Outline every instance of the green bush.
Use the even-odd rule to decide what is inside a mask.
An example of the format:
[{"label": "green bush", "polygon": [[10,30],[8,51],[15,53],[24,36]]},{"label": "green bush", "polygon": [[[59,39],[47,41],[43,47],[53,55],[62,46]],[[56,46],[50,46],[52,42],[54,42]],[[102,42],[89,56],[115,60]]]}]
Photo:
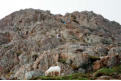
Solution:
[{"label": "green bush", "polygon": [[112,68],[101,68],[100,70],[96,71],[95,76],[96,77],[103,75],[111,76],[112,75],[116,73],[117,74],[121,74],[121,64],[120,66],[116,66]]},{"label": "green bush", "polygon": [[116,66],[112,68],[116,73],[121,74],[121,64],[120,66]]},{"label": "green bush", "polygon": [[110,76],[116,71],[114,69],[110,68],[102,68],[95,73],[95,77],[101,76],[104,75]]}]

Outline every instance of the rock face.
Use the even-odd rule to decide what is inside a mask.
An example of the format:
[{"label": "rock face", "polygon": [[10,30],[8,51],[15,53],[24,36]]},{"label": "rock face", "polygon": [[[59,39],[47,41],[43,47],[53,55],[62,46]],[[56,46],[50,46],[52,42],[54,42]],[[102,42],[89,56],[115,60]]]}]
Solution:
[{"label": "rock face", "polygon": [[[1,20],[0,21],[0,77],[5,77],[8,79],[31,79],[38,76],[44,75],[44,72],[51,66],[55,66],[58,61],[59,65],[62,69],[61,75],[66,75],[78,72],[83,73],[90,71],[92,71],[92,69],[96,70],[102,67],[111,67],[116,65],[117,64],[121,64],[120,61],[120,57],[121,47],[120,43],[121,39],[121,25],[113,21],[110,21],[99,15],[92,12],[88,12],[88,11],[68,13],[64,16],[60,15],[54,15],[49,12],[50,11],[46,11],[31,9],[27,9],[23,10],[17,11],[7,16]],[[8,74],[12,74],[9,77]],[[97,58],[101,58],[102,59],[97,59]]]},{"label": "rock face", "polygon": [[119,55],[115,55],[113,56],[105,56],[99,60],[95,61],[94,64],[93,69],[96,70],[97,70],[104,67],[110,67],[110,68],[114,66],[120,65],[121,62],[120,61],[121,57]]}]

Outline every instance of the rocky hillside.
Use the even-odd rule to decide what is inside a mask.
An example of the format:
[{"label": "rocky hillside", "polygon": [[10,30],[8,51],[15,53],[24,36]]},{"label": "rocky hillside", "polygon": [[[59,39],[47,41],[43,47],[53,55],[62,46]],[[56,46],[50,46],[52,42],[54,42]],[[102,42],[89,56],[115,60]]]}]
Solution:
[{"label": "rocky hillside", "polygon": [[0,75],[1,79],[32,79],[33,77],[44,76],[44,72],[51,66],[56,65],[57,62],[59,62],[59,66],[62,68],[61,76],[69,75],[75,73],[88,73],[92,71],[97,71],[102,68],[106,67],[107,68],[111,68],[121,64],[121,36],[121,25],[116,22],[107,20],[102,16],[101,15],[86,11],[80,12],[77,11],[72,13],[68,13],[63,16],[59,14],[58,15],[54,15],[49,12],[50,11],[46,11],[31,9],[27,9],[23,10],[17,11],[7,16],[1,20],[0,21]]}]

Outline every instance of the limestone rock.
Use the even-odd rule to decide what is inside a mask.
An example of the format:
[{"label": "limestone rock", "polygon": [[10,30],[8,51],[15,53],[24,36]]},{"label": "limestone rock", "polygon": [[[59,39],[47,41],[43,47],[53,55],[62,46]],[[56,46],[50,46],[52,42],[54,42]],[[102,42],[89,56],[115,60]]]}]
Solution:
[{"label": "limestone rock", "polygon": [[111,55],[118,55],[116,54],[120,55],[121,53],[121,47],[113,47],[109,50],[108,54]]},{"label": "limestone rock", "polygon": [[29,80],[35,77],[43,76],[44,75],[43,72],[39,71],[35,70],[37,71],[32,71],[25,73],[25,79],[28,80]]},{"label": "limestone rock", "polygon": [[[121,59],[120,55],[121,49],[120,43],[121,39],[121,25],[116,22],[112,21],[110,21],[102,16],[91,11],[84,11],[80,12],[76,11],[72,13],[68,13],[64,16],[51,14],[50,11],[45,11],[37,9],[26,9],[18,11],[12,13],[4,18],[0,20],[0,77],[6,77],[9,73],[13,73],[10,75],[10,79],[14,78],[17,79],[30,79],[35,76],[38,76],[44,73],[50,66],[57,65],[56,62],[59,62],[62,69],[62,75],[66,75],[74,73],[78,71],[84,73],[82,72],[87,72],[92,69],[92,67],[96,70],[102,67],[112,67],[118,64],[120,64],[120,59]],[[101,58],[102,59],[97,59],[97,58]]]},{"label": "limestone rock", "polygon": [[97,80],[110,80],[114,79],[110,76],[101,76],[96,79]]}]

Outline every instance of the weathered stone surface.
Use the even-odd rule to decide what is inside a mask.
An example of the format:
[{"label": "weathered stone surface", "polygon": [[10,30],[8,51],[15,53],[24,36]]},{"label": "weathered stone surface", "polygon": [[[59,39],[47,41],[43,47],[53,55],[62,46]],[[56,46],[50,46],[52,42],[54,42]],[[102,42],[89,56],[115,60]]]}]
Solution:
[{"label": "weathered stone surface", "polygon": [[96,61],[95,63],[94,61],[93,70],[97,70],[101,68],[102,66],[101,62],[100,61]]},{"label": "weathered stone surface", "polygon": [[117,65],[120,65],[121,63],[121,57],[118,55],[114,55],[116,56],[110,56],[109,60],[108,58],[107,66],[109,67],[113,67]]},{"label": "weathered stone surface", "polygon": [[121,55],[121,47],[113,47],[109,50],[108,54],[111,55]]},{"label": "weathered stone surface", "polygon": [[94,62],[93,69],[96,70],[97,70],[103,67],[109,67],[110,68],[121,64],[121,60],[120,62],[121,58],[119,55],[115,55],[113,56],[107,56],[101,57],[101,59]]},{"label": "weathered stone surface", "polygon": [[96,79],[97,80],[110,80],[114,79],[110,76],[101,76]]},{"label": "weathered stone surface", "polygon": [[37,71],[33,71],[27,72],[25,74],[25,79],[28,80],[29,80],[35,77],[43,76],[45,74],[43,72],[36,70]]},{"label": "weathered stone surface", "polygon": [[17,70],[14,76],[14,78],[21,79],[19,80],[24,79],[26,73],[32,70],[31,66],[32,67],[30,64],[26,64],[26,65],[21,66],[18,71]]},{"label": "weathered stone surface", "polygon": [[78,71],[80,73],[85,73],[86,72],[85,69],[81,68],[79,68]]},{"label": "weathered stone surface", "polygon": [[[49,12],[50,11],[45,11],[34,9],[27,9],[23,10],[17,11],[7,16],[1,20],[0,21],[0,77],[6,77],[9,73],[11,74],[10,79],[14,78],[19,79],[30,79],[33,77],[37,76],[41,76],[41,71],[43,75],[44,73],[50,66],[57,65],[56,62],[59,62],[60,66],[62,69],[62,75],[66,75],[74,73],[78,71],[82,73],[84,73],[92,69],[92,65],[94,70],[96,70],[102,67],[111,67],[120,64],[120,55],[121,49],[120,45],[121,37],[121,25],[113,21],[110,21],[106,19],[102,16],[93,12],[88,12],[88,11],[68,13],[64,16],[60,15],[54,15]],[[103,55],[103,58],[99,59],[98,58],[102,57]]]}]

